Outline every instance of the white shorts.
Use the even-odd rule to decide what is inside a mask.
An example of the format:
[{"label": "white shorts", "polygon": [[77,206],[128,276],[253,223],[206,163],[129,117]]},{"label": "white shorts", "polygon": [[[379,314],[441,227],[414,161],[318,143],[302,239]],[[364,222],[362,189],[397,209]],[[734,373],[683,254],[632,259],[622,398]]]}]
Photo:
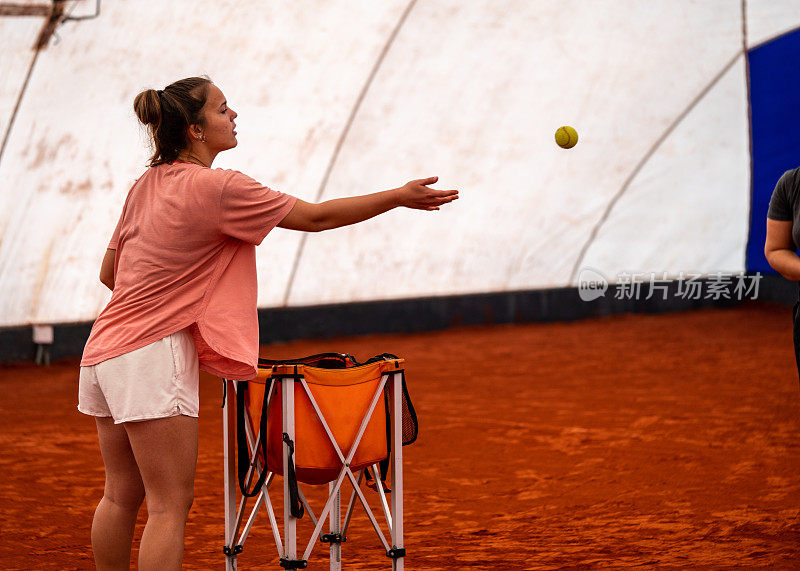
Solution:
[{"label": "white shorts", "polygon": [[113,417],[115,424],[182,415],[197,417],[199,410],[199,378],[198,355],[192,336],[186,330],[182,330],[138,349],[93,365],[80,368],[78,411],[86,414],[99,417]]}]

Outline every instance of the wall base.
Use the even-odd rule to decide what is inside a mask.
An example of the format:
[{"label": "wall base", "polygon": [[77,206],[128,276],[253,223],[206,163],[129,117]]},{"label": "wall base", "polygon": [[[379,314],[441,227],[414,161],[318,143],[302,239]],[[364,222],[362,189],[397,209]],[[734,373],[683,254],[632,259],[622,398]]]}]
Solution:
[{"label": "wall base", "polygon": [[[622,313],[655,313],[696,309],[706,307],[732,307],[742,302],[737,299],[687,299],[678,295],[680,282],[668,282],[666,300],[660,293],[649,298],[617,299],[611,288],[605,296],[591,301],[582,301],[576,287],[379,301],[304,307],[260,309],[259,314],[261,344],[302,339],[382,333],[412,333],[460,326],[578,320]],[[32,340],[32,327],[0,328],[0,363],[34,360],[36,348]],[[50,350],[51,359],[80,357],[92,323],[54,324],[54,342]],[[762,275],[757,299],[791,305],[798,299],[797,284],[776,275]]]}]

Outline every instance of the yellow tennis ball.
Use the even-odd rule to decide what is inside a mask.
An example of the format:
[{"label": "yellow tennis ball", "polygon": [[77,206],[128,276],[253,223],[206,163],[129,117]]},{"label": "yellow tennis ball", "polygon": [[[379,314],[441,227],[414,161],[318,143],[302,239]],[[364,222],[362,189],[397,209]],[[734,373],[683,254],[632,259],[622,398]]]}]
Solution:
[{"label": "yellow tennis ball", "polygon": [[567,149],[574,147],[578,141],[578,135],[575,129],[570,126],[561,126],[555,133],[555,142],[561,147]]}]

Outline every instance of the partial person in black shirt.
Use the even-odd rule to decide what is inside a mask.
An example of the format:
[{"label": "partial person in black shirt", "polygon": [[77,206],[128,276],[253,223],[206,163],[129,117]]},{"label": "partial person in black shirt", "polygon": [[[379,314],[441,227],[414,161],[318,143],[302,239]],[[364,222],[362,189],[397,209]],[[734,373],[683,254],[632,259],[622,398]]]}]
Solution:
[{"label": "partial person in black shirt", "polygon": [[[800,242],[800,167],[784,173],[776,185],[771,198],[767,216],[767,229],[764,253],[770,266],[786,278],[800,283],[800,258],[797,253]],[[800,376],[800,300],[793,307],[793,334],[796,362]]]}]

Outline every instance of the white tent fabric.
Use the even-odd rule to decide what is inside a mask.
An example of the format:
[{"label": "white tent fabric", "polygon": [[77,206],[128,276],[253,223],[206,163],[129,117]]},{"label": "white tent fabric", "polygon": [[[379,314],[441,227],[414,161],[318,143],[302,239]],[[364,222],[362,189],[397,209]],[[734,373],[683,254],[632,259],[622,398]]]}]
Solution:
[{"label": "white tent fabric", "polygon": [[[513,8],[492,1],[452,4],[422,3],[404,28],[358,118],[325,197],[349,193],[353,179],[375,186],[402,177],[410,165],[464,191],[460,202],[433,218],[400,211],[386,218],[311,239],[288,301],[292,304],[534,288],[568,285],[579,250],[607,205],[641,157],[710,80],[741,48],[741,25],[738,8],[729,2],[682,3],[680,11],[674,2],[592,2],[516,3]],[[677,219],[664,268],[671,271],[695,236],[683,236],[683,223]],[[568,153],[553,144],[553,132],[563,123],[576,126],[582,141]],[[738,186],[737,201],[744,207],[748,199],[746,176]],[[743,232],[724,236],[725,248],[734,240],[742,253]],[[601,269],[616,271],[615,253]],[[717,184],[710,192],[728,193],[731,189]],[[678,173],[662,181],[666,190]],[[736,136],[746,144],[747,128]],[[743,268],[743,254],[732,269]],[[320,291],[320,278],[329,286]],[[411,78],[416,89],[405,87]]]},{"label": "white tent fabric", "polygon": [[749,0],[745,2],[747,25],[747,44],[748,48],[761,44],[800,26],[800,1],[796,0],[781,1],[767,0]]},{"label": "white tent fabric", "polygon": [[711,271],[734,272],[743,270],[749,222],[749,201],[740,199],[749,193],[749,159],[746,93],[742,87],[745,81],[744,59],[740,56],[714,86],[698,101],[696,106],[648,159],[614,207],[589,248],[583,261],[586,266],[611,270],[615,274],[606,276],[613,281],[618,273],[650,272],[675,278],[681,274],[706,273]]},{"label": "white tent fabric", "polygon": [[[0,163],[0,326],[93,320],[110,295],[97,280],[99,263],[131,183],[144,170],[148,154],[145,135],[131,112],[135,94],[188,75],[208,74],[225,93],[238,118],[239,147],[220,155],[214,166],[240,170],[274,188],[312,201],[390,188],[413,178],[440,175],[440,188],[459,188],[463,198],[438,213],[395,211],[361,225],[313,235],[275,230],[258,250],[260,307],[305,305],[575,285],[574,266],[584,263],[612,276],[619,271],[742,271],[749,204],[748,132],[741,3],[726,0],[470,1],[297,1],[289,3],[142,0],[104,3],[98,19],[65,22],[36,62]],[[0,18],[0,126],[7,125],[24,79],[42,18]],[[747,2],[748,45],[776,36],[800,20],[797,0]],[[576,126],[582,140],[568,152],[555,146],[552,132],[563,123]]]}]

